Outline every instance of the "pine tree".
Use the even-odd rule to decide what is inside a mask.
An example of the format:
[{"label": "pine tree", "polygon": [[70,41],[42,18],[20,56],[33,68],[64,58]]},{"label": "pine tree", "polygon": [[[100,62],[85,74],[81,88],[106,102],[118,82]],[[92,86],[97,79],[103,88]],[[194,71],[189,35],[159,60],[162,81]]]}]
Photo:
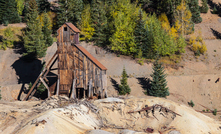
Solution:
[{"label": "pine tree", "polygon": [[124,66],[122,74],[122,79],[119,81],[121,81],[121,85],[119,85],[119,94],[121,95],[130,94],[131,90],[128,84],[127,83],[127,74],[125,68]]},{"label": "pine tree", "polygon": [[95,42],[95,45],[102,46],[104,46],[106,41],[106,36],[105,31],[107,26],[106,25],[107,22],[106,13],[104,9],[104,3],[100,0],[92,0],[91,7],[91,14],[92,26],[95,30],[95,32],[94,32],[92,40]]},{"label": "pine tree", "polygon": [[200,8],[201,13],[207,13],[209,9],[208,5],[207,4],[207,0],[202,0],[201,6],[202,5]]},{"label": "pine tree", "polygon": [[[142,53],[144,57],[148,57],[148,54],[150,50],[150,48],[148,40],[148,30],[149,29],[145,28],[145,26],[143,18],[142,10],[140,8],[138,18],[134,33],[136,48],[137,46],[137,53],[136,51],[137,55],[141,49],[142,51]],[[141,58],[140,56],[139,58]]]},{"label": "pine tree", "polygon": [[50,2],[49,4],[48,0],[36,0],[36,1],[38,5],[38,9],[40,15],[41,13],[50,11]]},{"label": "pine tree", "polygon": [[15,0],[2,0],[1,2],[0,0],[1,5],[0,3],[0,7],[3,6],[5,7],[1,10],[1,23],[7,24],[12,23],[18,23],[22,20],[21,19],[18,13],[17,8],[17,4]]},{"label": "pine tree", "polygon": [[51,31],[50,26],[51,24],[50,19],[47,13],[45,12],[43,15],[43,25],[42,30],[44,37],[45,42],[46,40],[45,44],[47,47],[51,46],[53,42],[53,39],[51,35],[52,33],[52,29]]},{"label": "pine tree", "polygon": [[151,75],[152,79],[151,82],[149,90],[148,88],[147,91],[148,95],[158,97],[164,97],[169,96],[169,93],[166,80],[166,74],[163,72],[165,72],[164,68],[161,63],[159,63],[158,59],[154,62],[153,69],[153,74]]},{"label": "pine tree", "polygon": [[188,5],[189,5],[189,8],[191,12],[192,16],[192,20],[194,23],[198,23],[202,22],[202,18],[200,16],[200,12],[198,0],[191,0]]},{"label": "pine tree", "polygon": [[57,23],[58,27],[59,27],[65,23],[66,22],[70,22],[77,26],[79,23],[80,25],[81,17],[81,13],[83,9],[83,1],[81,0],[60,0],[59,3],[60,7],[57,10]]},{"label": "pine tree", "polygon": [[59,0],[59,5],[61,6],[57,8],[57,29],[61,26],[66,22],[68,21],[68,11],[67,6],[68,8],[68,2],[67,4],[66,0]]},{"label": "pine tree", "polygon": [[38,8],[37,4],[35,0],[30,0],[28,3],[28,7],[26,16],[27,20],[27,25],[24,37],[24,46],[26,51],[27,51],[24,55],[28,60],[32,60],[39,57],[43,57],[44,56],[47,49],[47,47],[45,44],[44,35],[43,37],[42,29],[40,21],[38,17]]}]

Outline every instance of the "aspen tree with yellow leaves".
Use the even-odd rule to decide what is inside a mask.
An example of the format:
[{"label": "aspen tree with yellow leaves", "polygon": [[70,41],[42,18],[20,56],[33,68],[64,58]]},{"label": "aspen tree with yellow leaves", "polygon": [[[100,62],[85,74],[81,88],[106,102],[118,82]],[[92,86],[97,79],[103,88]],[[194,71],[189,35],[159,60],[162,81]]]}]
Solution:
[{"label": "aspen tree with yellow leaves", "polygon": [[186,3],[185,0],[182,0],[180,5],[179,6],[178,5],[176,9],[175,20],[175,27],[177,30],[177,32],[183,36],[191,33],[194,31],[194,24],[191,19],[192,15],[189,9],[188,8]]},{"label": "aspen tree with yellow leaves", "polygon": [[80,26],[81,30],[81,35],[80,40],[90,41],[91,40],[95,30],[91,25],[91,18],[90,9],[90,5],[86,5],[83,11],[82,10],[81,23],[81,28]]}]

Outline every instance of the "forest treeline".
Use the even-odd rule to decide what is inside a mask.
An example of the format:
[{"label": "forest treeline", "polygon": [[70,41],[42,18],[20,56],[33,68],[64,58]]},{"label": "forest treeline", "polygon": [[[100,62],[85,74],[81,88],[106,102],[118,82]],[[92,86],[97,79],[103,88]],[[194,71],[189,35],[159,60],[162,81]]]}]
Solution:
[{"label": "forest treeline", "polygon": [[[36,57],[41,57],[44,55],[42,51],[46,51],[46,47],[50,46],[51,40],[47,38],[51,31],[51,28],[56,36],[56,30],[67,21],[72,23],[78,27],[81,31],[80,41],[94,42],[95,45],[107,48],[119,54],[130,55],[136,58],[148,58],[150,59],[155,58],[155,55],[168,56],[175,54],[180,54],[185,52],[186,42],[184,36],[194,32],[194,24],[201,22],[200,12],[206,13],[208,11],[207,0],[202,0],[201,8],[199,5],[198,0],[59,0],[58,3],[50,3],[45,0],[0,0],[0,23],[6,25],[12,23],[17,23],[22,21],[27,23],[27,26],[24,39],[24,45],[26,49],[26,55],[34,53]],[[43,34],[47,31],[47,35]],[[38,48],[37,46],[33,44],[38,44]]]}]

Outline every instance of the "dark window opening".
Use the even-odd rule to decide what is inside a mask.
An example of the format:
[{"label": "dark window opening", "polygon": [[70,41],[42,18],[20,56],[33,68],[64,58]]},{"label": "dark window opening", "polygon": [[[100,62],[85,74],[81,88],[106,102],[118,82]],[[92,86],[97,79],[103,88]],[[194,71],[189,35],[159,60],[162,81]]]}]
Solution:
[{"label": "dark window opening", "polygon": [[67,27],[64,27],[64,31],[67,31]]}]

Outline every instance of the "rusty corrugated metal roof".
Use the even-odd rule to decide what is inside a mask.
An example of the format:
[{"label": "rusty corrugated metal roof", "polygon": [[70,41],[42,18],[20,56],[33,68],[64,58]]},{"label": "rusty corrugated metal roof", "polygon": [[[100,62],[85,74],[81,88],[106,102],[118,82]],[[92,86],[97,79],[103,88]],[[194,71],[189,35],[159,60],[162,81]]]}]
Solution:
[{"label": "rusty corrugated metal roof", "polygon": [[81,33],[79,32],[81,31],[72,24],[73,23],[67,22],[65,23],[65,24],[70,27],[73,31]]},{"label": "rusty corrugated metal roof", "polygon": [[83,47],[80,45],[75,45],[78,49],[90,59],[94,64],[102,70],[107,70],[107,68],[105,67],[95,58]]}]

